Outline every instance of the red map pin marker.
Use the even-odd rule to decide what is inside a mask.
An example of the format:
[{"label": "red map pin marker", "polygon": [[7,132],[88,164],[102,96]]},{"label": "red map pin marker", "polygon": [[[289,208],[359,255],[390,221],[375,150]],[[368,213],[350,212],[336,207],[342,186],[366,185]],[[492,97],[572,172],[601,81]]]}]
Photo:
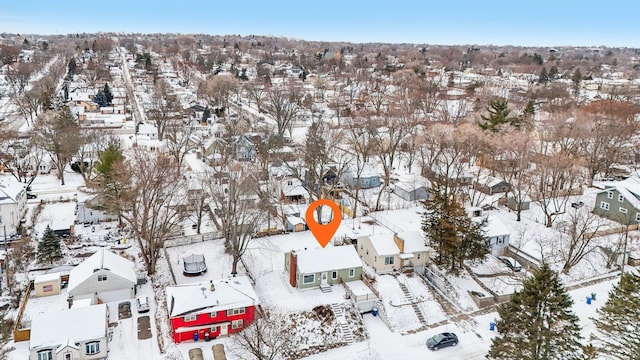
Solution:
[{"label": "red map pin marker", "polygon": [[[335,202],[325,199],[319,199],[310,204],[310,205],[307,209],[305,218],[308,227],[320,245],[324,248],[329,242],[339,227],[342,217],[341,211],[339,207]],[[315,220],[314,215],[315,210],[317,207],[323,205],[329,206],[333,212],[333,218],[328,224],[320,224]]]}]

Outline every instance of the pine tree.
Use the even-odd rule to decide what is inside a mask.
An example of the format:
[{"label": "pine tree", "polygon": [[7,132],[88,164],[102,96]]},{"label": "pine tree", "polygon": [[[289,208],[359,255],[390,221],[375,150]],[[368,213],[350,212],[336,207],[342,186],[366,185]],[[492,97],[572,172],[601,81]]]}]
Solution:
[{"label": "pine tree", "polygon": [[108,100],[104,92],[103,91],[99,91],[93,98],[93,101],[100,107],[104,107],[108,106]]},{"label": "pine tree", "polygon": [[614,359],[640,359],[640,339],[637,334],[640,334],[640,276],[630,273],[624,273],[621,278],[619,283],[609,292],[609,298],[604,306],[597,311],[598,317],[593,320],[602,336],[601,338],[603,345],[599,350]]},{"label": "pine tree", "polygon": [[579,318],[571,311],[573,301],[560,283],[557,273],[549,268],[548,264],[543,264],[540,269],[536,270],[533,277],[528,278],[524,281],[522,290],[515,293],[509,301],[498,308],[499,319],[496,324],[500,336],[493,338],[487,358],[505,360],[565,360],[582,359],[580,340]]},{"label": "pine tree", "polygon": [[438,256],[436,262],[446,266],[450,272],[457,273],[463,266],[463,261],[485,257],[489,250],[489,245],[483,230],[484,223],[474,221],[468,217],[462,204],[452,195],[440,190],[436,184],[432,189],[432,199],[425,201],[425,211],[422,224],[429,246],[435,249]]},{"label": "pine tree", "polygon": [[545,84],[548,82],[549,78],[546,68],[546,67],[543,66],[540,73],[538,81],[541,84]]},{"label": "pine tree", "polygon": [[572,76],[573,88],[575,96],[578,97],[580,89],[580,85],[583,79],[581,72],[579,68],[577,68]]},{"label": "pine tree", "polygon": [[107,103],[108,104],[112,104],[113,96],[108,83],[105,83],[103,90]]},{"label": "pine tree", "polygon": [[557,67],[558,66],[553,65],[550,69],[548,75],[549,80],[551,80],[551,81],[556,79],[558,75],[559,71]]},{"label": "pine tree", "polygon": [[498,97],[491,100],[486,109],[490,113],[486,116],[481,114],[481,120],[478,124],[481,129],[494,132],[498,132],[502,125],[508,124],[518,126],[520,121],[516,118],[510,117],[510,112],[507,99],[502,97]]},{"label": "pine tree", "polygon": [[51,264],[56,260],[61,259],[62,257],[60,239],[48,225],[40,242],[38,244],[37,254],[38,261],[44,262],[48,262]]}]

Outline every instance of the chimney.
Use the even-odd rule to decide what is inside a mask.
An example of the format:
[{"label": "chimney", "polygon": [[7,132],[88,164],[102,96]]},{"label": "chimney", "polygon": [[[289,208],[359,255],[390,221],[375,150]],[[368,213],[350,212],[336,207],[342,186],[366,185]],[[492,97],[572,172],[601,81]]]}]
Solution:
[{"label": "chimney", "polygon": [[291,251],[290,254],[289,275],[290,273],[290,283],[292,287],[296,287],[297,285],[297,256],[295,252],[296,251]]},{"label": "chimney", "polygon": [[213,280],[210,280],[210,290],[212,293],[215,289],[215,285],[213,284]]}]

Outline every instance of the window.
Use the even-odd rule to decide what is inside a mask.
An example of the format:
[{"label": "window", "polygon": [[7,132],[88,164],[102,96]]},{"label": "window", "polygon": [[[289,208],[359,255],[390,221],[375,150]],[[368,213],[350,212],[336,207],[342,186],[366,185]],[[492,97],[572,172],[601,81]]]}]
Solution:
[{"label": "window", "polygon": [[53,285],[49,285],[51,284],[48,285],[44,285],[43,288],[43,292],[52,292],[53,290]]},{"label": "window", "polygon": [[210,314],[210,318],[215,318],[217,316],[217,312],[211,312]]},{"label": "window", "polygon": [[392,256],[390,257],[385,257],[385,265],[390,265],[394,264],[394,257]]},{"label": "window", "polygon": [[314,283],[315,281],[315,274],[310,274],[312,275],[304,275],[303,278],[303,284],[307,284]]},{"label": "window", "polygon": [[619,212],[626,214],[628,211],[626,208],[620,207],[619,210]]},{"label": "window", "polygon": [[91,355],[98,354],[100,351],[100,343],[97,341],[93,341],[95,342],[90,342],[86,344],[86,353],[87,355]]},{"label": "window", "polygon": [[607,196],[609,199],[613,199],[613,193],[612,191],[608,191],[607,194]]},{"label": "window", "polygon": [[417,253],[417,259],[420,260],[421,258],[421,253]]},{"label": "window", "polygon": [[610,204],[606,202],[602,201],[601,200],[600,207],[602,209],[608,211],[610,207]]},{"label": "window", "polygon": [[68,353],[64,355],[64,359],[67,360],[72,360],[72,354]]},{"label": "window", "polygon": [[620,202],[624,202],[624,196],[621,194],[619,194],[618,197],[618,201]]},{"label": "window", "polygon": [[227,316],[232,316],[242,314],[246,313],[245,312],[245,308],[233,308],[235,309],[231,309],[227,310]]},{"label": "window", "polygon": [[195,321],[197,319],[197,315],[195,314],[189,314],[183,317],[183,321],[186,322]]},{"label": "window", "polygon": [[349,277],[351,278],[355,277],[355,269],[351,268],[350,270],[349,268]]},{"label": "window", "polygon": [[99,282],[104,281],[108,280],[107,279],[107,275],[98,275],[98,280]]},{"label": "window", "polygon": [[53,360],[53,354],[52,350],[42,350],[37,353],[37,359],[40,360]]},{"label": "window", "polygon": [[505,237],[503,236],[498,236],[496,239],[496,244],[499,245],[505,244],[504,243]]},{"label": "window", "polygon": [[638,213],[636,213],[636,221],[639,222],[640,222],[640,212]]},{"label": "window", "polygon": [[239,319],[241,320],[233,320],[231,324],[231,328],[234,329],[239,329],[243,327],[243,320]]},{"label": "window", "polygon": [[332,274],[332,279],[335,280],[337,279],[338,275],[337,271],[333,271]]},{"label": "window", "polygon": [[214,326],[210,328],[210,332],[212,333],[216,333],[214,332],[218,331],[218,327],[216,326]]}]

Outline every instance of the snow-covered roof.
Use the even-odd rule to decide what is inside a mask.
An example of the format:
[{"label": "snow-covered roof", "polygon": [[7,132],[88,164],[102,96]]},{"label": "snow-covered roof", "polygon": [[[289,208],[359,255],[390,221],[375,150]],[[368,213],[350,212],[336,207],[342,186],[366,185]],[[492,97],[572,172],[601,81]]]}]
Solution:
[{"label": "snow-covered roof", "polygon": [[301,217],[295,216],[287,216],[287,222],[292,225],[294,226],[300,224],[304,224],[306,223]]},{"label": "snow-covered roof", "polygon": [[624,196],[626,200],[630,202],[634,208],[640,209],[640,199],[636,196],[640,196],[640,180],[634,177],[627,178],[628,179],[612,183],[612,186],[598,193],[610,191],[611,187],[615,188],[618,192]]},{"label": "snow-covered roof", "polygon": [[45,274],[39,275],[35,277],[34,282],[35,284],[52,281],[55,280],[60,280],[60,273],[48,273],[50,274]]},{"label": "snow-covered roof", "polygon": [[425,239],[420,231],[410,231],[397,234],[398,237],[404,240],[404,253],[411,253],[427,251],[429,250],[429,247],[425,245]]},{"label": "snow-covered roof", "polygon": [[210,280],[210,282],[203,282],[171,286],[166,288],[167,301],[169,308],[169,317],[180,317],[192,313],[196,314],[199,313],[214,312],[243,307],[254,306],[259,304],[258,298],[247,276],[238,276],[233,278],[214,280]]},{"label": "snow-covered roof", "polygon": [[[368,163],[361,164],[362,168],[360,169],[361,171],[360,178],[364,178],[379,177],[380,175],[379,173],[374,166]],[[358,176],[357,175],[357,169],[358,171],[356,164],[348,164],[345,169],[347,172],[351,172],[354,177]]]},{"label": "snow-covered roof", "polygon": [[328,271],[343,269],[362,267],[362,262],[354,246],[344,245],[346,246],[328,246],[324,248],[320,248],[294,251],[297,255],[297,261],[298,271],[302,274],[309,274]]},{"label": "snow-covered roof", "polygon": [[83,341],[103,338],[106,336],[107,324],[107,320],[106,313],[107,309],[105,304],[92,305],[92,306],[44,312],[33,315],[30,336],[29,349],[35,349],[56,347]]},{"label": "snow-covered roof", "polygon": [[379,234],[375,235],[369,236],[369,239],[378,256],[392,255],[396,255],[400,253],[400,251],[398,247],[394,241],[392,236],[389,236],[389,234]]},{"label": "snow-covered roof", "polygon": [[355,280],[357,281],[344,282],[345,286],[356,296],[364,296],[368,295],[373,294],[372,290],[361,280]]},{"label": "snow-covered roof", "polygon": [[477,183],[488,187],[493,187],[500,184],[504,182],[502,179],[488,175],[484,174],[480,174],[478,178]]},{"label": "snow-covered roof", "polygon": [[87,279],[94,273],[96,269],[103,269],[108,270],[116,275],[135,283],[137,282],[137,277],[134,271],[134,263],[131,261],[102,248],[82,262],[70,271],[68,290],[70,292]]},{"label": "snow-covered roof", "polygon": [[[486,236],[490,238],[498,236],[510,235],[511,231],[497,216],[493,215],[488,215],[486,219],[487,219],[487,223],[486,223],[484,228]],[[483,220],[483,217],[477,217],[472,219],[479,222]]]},{"label": "snow-covered roof", "polygon": [[414,174],[402,174],[398,177],[398,181],[393,185],[396,187],[408,191],[412,191],[421,188],[427,188],[431,187],[430,181],[426,178],[420,175]]},{"label": "snow-covered roof", "polygon": [[5,203],[15,203],[19,200],[20,194],[25,189],[25,185],[19,182],[11,177],[3,177],[0,181],[0,204]]},{"label": "snow-covered roof", "polygon": [[308,196],[308,192],[302,185],[301,180],[294,178],[289,178],[282,181],[282,191],[284,196],[301,196],[305,197]]}]

